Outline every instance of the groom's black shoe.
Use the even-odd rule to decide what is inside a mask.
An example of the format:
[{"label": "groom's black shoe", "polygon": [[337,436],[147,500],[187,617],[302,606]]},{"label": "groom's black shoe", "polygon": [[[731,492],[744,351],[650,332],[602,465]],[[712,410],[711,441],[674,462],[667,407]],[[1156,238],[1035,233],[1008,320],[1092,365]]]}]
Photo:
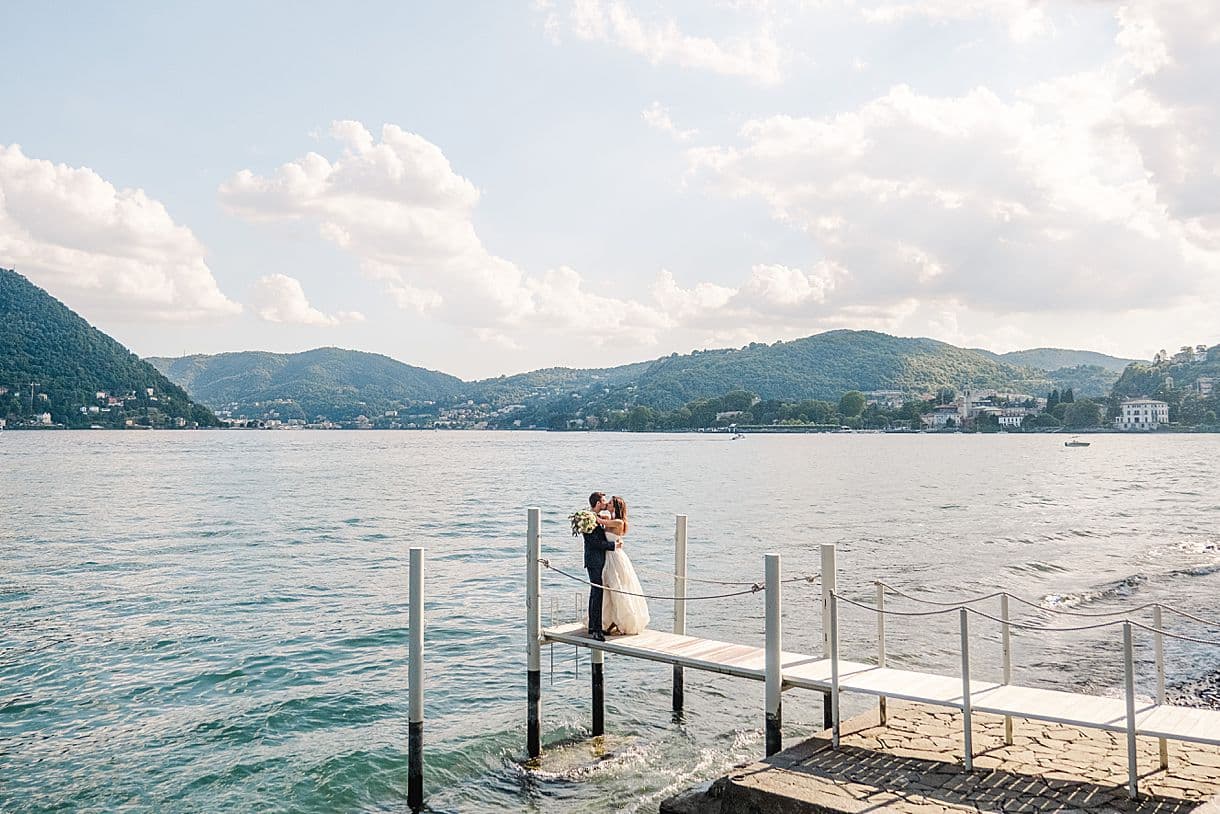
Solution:
[{"label": "groom's black shoe", "polygon": [[604,634],[600,631],[591,631],[587,634],[589,638],[595,641],[601,642],[605,642],[606,638]]}]

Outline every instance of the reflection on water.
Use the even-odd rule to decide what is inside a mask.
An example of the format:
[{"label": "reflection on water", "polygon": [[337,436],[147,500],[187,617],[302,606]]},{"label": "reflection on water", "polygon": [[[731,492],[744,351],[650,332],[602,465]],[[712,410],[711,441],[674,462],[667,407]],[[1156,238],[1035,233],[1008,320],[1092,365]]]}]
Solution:
[{"label": "reflection on water", "polygon": [[[1212,617],[1220,573],[1220,437],[1100,437],[1085,451],[1044,436],[753,436],[736,444],[721,436],[446,433],[6,433],[0,436],[4,489],[0,585],[0,796],[5,811],[144,809],[267,811],[402,810],[406,795],[407,547],[428,548],[427,787],[434,810],[653,811],[661,798],[761,752],[762,685],[688,673],[687,712],[679,722],[670,718],[668,667],[607,658],[607,741],[586,744],[588,666],[561,647],[544,682],[546,758],[536,771],[518,765],[524,744],[523,507],[544,507],[544,555],[579,570],[580,550],[564,519],[596,487],[632,500],[631,554],[647,590],[669,593],[674,513],[689,513],[691,575],[760,578],[764,551],[780,551],[787,575],[815,570],[819,543],[838,543],[842,590],[870,598],[874,578],[911,590],[982,593],[1004,586],[1050,607],[1101,609],[1158,599]],[[1104,633],[1013,635],[1017,680],[1111,692],[1119,679],[1118,637]],[[887,641],[891,663],[954,670],[958,659],[954,617],[915,624],[892,623]],[[762,644],[763,604],[759,595],[690,605],[688,629],[708,636]],[[785,593],[785,648],[817,653],[821,637],[817,588],[792,584]],[[1187,697],[1206,696],[1220,653],[1172,642],[1167,655]],[[808,735],[822,719],[818,696],[794,692],[785,697],[786,736]],[[848,611],[842,636],[845,655],[868,658],[874,646],[874,620]],[[998,634],[980,624],[974,659],[980,678],[998,672]],[[573,608],[578,586],[546,573],[544,607]],[[669,626],[672,608],[653,602],[654,626]]]}]

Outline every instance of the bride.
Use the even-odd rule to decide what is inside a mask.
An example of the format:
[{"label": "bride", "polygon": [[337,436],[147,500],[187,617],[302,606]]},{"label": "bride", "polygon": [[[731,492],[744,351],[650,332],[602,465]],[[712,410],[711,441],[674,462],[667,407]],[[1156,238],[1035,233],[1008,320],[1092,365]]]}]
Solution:
[{"label": "bride", "polygon": [[[625,550],[620,548],[607,552],[601,583],[613,590],[604,591],[602,621],[607,633],[614,635],[633,635],[645,630],[650,620],[646,599],[631,594],[642,594],[642,589],[634,568]],[[611,499],[612,512],[604,511],[600,513],[597,521],[605,530],[607,539],[612,542],[618,541],[629,532],[627,504],[621,497],[615,496]]]}]

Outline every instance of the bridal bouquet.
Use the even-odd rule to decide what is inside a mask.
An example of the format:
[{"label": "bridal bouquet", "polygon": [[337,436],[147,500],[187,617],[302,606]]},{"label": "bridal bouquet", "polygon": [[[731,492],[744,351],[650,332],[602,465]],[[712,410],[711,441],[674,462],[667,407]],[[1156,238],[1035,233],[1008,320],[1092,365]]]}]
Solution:
[{"label": "bridal bouquet", "polygon": [[569,517],[573,536],[590,533],[597,527],[596,517],[591,510],[582,510],[574,513]]}]

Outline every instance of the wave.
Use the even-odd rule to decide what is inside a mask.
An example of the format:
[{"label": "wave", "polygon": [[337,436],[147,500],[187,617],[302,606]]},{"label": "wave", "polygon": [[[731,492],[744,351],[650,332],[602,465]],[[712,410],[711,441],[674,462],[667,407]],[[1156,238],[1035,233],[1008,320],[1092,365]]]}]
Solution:
[{"label": "wave", "polygon": [[1129,597],[1138,591],[1141,586],[1148,582],[1148,575],[1137,573],[1095,588],[1061,594],[1048,594],[1043,596],[1041,602],[1045,608],[1075,608],[1111,599]]}]

